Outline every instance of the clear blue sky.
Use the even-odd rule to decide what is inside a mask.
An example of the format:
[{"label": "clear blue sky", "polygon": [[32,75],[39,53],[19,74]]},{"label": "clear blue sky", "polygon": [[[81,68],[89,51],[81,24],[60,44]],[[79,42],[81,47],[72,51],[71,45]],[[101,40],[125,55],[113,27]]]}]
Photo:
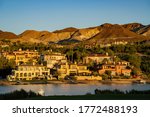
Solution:
[{"label": "clear blue sky", "polygon": [[53,31],[58,29],[62,29],[68,27],[73,27],[82,28],[96,26],[100,25],[104,23],[116,23],[121,24],[135,22],[139,22],[146,25],[150,23],[150,0],[0,0],[0,30],[13,32],[17,34],[18,34],[28,29],[39,30],[44,30]]}]

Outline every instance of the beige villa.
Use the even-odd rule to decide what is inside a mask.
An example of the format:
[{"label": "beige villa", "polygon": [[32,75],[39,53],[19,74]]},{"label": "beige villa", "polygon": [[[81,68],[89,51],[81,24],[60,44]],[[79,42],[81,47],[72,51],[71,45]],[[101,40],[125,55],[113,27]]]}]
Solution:
[{"label": "beige villa", "polygon": [[48,67],[41,65],[18,65],[16,69],[12,71],[12,75],[8,75],[8,77],[7,77],[9,81],[24,80],[34,80],[32,79],[36,80],[40,80],[44,79],[49,80],[51,79],[50,74],[50,70],[46,68]]},{"label": "beige villa", "polygon": [[66,64],[61,64],[57,71],[58,71],[59,76],[62,78],[63,78],[67,75],[73,75],[84,76],[92,74],[90,73],[92,72],[88,70],[86,65],[80,64],[78,64],[74,63],[76,64],[72,64],[64,63]]},{"label": "beige villa", "polygon": [[100,76],[93,76],[91,75],[91,71],[87,69],[87,66],[83,64],[79,64],[73,63],[75,64],[71,64],[65,63],[67,64],[61,64],[59,69],[57,70],[59,75],[59,78],[63,78],[62,79],[66,77],[64,76],[75,76],[76,78],[76,80],[102,80],[102,77]]},{"label": "beige villa", "polygon": [[49,68],[53,68],[55,64],[60,62],[61,63],[66,63],[67,62],[67,58],[66,58],[65,54],[57,53],[52,53],[50,54],[46,54],[41,56],[41,59],[43,59],[43,61],[46,61],[48,69]]},{"label": "beige villa", "polygon": [[20,49],[17,51],[15,51],[11,53],[6,53],[8,52],[4,53],[3,52],[3,56],[7,58],[5,59],[12,60],[10,59],[15,60],[16,65],[20,65],[22,63],[32,62],[37,63],[37,59],[39,58],[39,53],[36,51],[28,51],[30,50],[23,51]]}]

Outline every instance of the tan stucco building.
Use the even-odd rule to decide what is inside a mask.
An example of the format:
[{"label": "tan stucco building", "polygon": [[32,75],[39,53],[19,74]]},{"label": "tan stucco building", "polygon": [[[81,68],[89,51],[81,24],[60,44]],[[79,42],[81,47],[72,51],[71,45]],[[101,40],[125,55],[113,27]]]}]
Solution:
[{"label": "tan stucco building", "polygon": [[67,75],[73,75],[84,76],[92,74],[91,73],[91,71],[87,69],[87,66],[82,64],[71,64],[65,63],[67,64],[61,64],[59,69],[57,70],[60,78],[63,78]]},{"label": "tan stucco building", "polygon": [[30,50],[23,51],[20,49],[17,51],[15,51],[11,53],[4,53],[3,56],[7,58],[6,59],[10,60],[14,60],[17,66],[18,65],[22,63],[32,62],[37,63],[37,59],[39,58],[39,53],[36,51],[28,51]]},{"label": "tan stucco building", "polygon": [[12,71],[12,75],[8,75],[7,79],[11,81],[22,80],[39,80],[37,79],[41,80],[44,79],[49,80],[51,79],[50,74],[50,70],[46,68],[48,67],[41,65],[18,65],[16,69]]},{"label": "tan stucco building", "polygon": [[48,69],[49,68],[53,68],[56,63],[66,63],[67,62],[67,58],[66,58],[65,54],[57,53],[52,53],[50,54],[46,54],[41,56],[41,60],[42,58],[44,62],[45,60],[47,64]]}]

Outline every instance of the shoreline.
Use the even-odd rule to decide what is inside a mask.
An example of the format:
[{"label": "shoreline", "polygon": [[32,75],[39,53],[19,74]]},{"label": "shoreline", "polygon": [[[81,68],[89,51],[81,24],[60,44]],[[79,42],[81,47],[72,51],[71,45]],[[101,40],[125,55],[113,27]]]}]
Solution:
[{"label": "shoreline", "polygon": [[[15,85],[30,85],[34,84],[33,85],[43,84],[47,85],[45,84],[75,84],[73,85],[78,84],[132,84],[136,82],[138,80],[142,80],[140,79],[119,79],[105,80],[106,81],[102,80],[101,81],[95,80],[91,81],[85,80],[71,81],[65,80],[61,81],[57,80],[45,81],[18,81],[20,82],[15,81],[11,82],[13,81],[9,81],[5,79],[1,79],[0,82],[0,86],[4,86]],[[150,84],[150,80],[146,80],[145,79],[146,83]]]}]

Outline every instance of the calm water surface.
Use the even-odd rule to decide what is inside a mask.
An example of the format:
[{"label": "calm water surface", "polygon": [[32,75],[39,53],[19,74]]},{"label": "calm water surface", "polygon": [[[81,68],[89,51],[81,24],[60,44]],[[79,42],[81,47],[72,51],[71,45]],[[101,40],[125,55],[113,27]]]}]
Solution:
[{"label": "calm water surface", "polygon": [[122,91],[135,89],[136,90],[150,90],[150,84],[114,84],[110,85],[102,84],[48,84],[46,85],[18,85],[4,86],[0,86],[0,94],[5,93],[11,92],[17,90],[23,89],[27,91],[31,90],[35,92],[37,92],[41,89],[45,91],[45,95],[47,96],[48,95],[83,95],[87,93],[91,93],[93,94],[95,89],[100,89],[102,90],[107,89],[111,90],[116,89],[118,89]]}]

